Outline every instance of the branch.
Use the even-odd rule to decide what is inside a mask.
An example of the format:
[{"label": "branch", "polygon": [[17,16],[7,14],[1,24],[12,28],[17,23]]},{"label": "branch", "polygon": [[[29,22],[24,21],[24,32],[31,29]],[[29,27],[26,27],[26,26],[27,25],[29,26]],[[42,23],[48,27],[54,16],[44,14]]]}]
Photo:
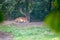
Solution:
[{"label": "branch", "polygon": [[26,16],[26,14],[22,11],[21,7],[19,11],[22,13],[22,14]]}]

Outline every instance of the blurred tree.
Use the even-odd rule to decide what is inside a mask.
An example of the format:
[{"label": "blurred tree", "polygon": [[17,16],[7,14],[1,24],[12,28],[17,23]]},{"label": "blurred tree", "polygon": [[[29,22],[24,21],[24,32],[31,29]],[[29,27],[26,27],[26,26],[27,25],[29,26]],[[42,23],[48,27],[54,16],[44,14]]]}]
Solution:
[{"label": "blurred tree", "polygon": [[45,21],[50,27],[51,29],[57,33],[60,33],[60,0],[56,0],[54,1],[54,5],[55,9],[52,11],[50,13],[46,18]]}]

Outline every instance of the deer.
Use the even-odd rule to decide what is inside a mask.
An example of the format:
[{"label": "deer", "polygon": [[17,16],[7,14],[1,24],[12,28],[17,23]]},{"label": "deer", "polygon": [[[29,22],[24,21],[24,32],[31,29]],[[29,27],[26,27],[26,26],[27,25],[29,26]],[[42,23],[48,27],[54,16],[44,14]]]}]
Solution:
[{"label": "deer", "polygon": [[19,17],[15,19],[15,22],[21,23],[26,22],[28,21],[26,17]]}]

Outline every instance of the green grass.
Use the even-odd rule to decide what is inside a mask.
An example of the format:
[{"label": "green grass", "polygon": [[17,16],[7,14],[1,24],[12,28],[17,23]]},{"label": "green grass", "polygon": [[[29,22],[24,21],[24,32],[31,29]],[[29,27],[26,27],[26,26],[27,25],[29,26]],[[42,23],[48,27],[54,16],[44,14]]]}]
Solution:
[{"label": "green grass", "polygon": [[9,32],[13,34],[14,36],[14,38],[12,39],[17,40],[54,40],[52,39],[56,40],[60,40],[60,35],[58,35],[51,31],[49,28],[45,27],[28,27],[30,28],[24,27],[20,28],[13,24],[9,25],[4,25],[0,26],[0,31]]}]

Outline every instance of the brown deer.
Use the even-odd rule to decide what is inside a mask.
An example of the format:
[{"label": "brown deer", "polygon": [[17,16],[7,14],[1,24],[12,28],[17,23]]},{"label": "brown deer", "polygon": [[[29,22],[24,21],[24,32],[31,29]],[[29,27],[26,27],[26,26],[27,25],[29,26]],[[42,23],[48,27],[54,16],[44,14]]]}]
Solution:
[{"label": "brown deer", "polygon": [[20,23],[25,22],[27,22],[28,21],[26,17],[18,17],[20,18],[16,18],[15,21],[16,22]]}]

